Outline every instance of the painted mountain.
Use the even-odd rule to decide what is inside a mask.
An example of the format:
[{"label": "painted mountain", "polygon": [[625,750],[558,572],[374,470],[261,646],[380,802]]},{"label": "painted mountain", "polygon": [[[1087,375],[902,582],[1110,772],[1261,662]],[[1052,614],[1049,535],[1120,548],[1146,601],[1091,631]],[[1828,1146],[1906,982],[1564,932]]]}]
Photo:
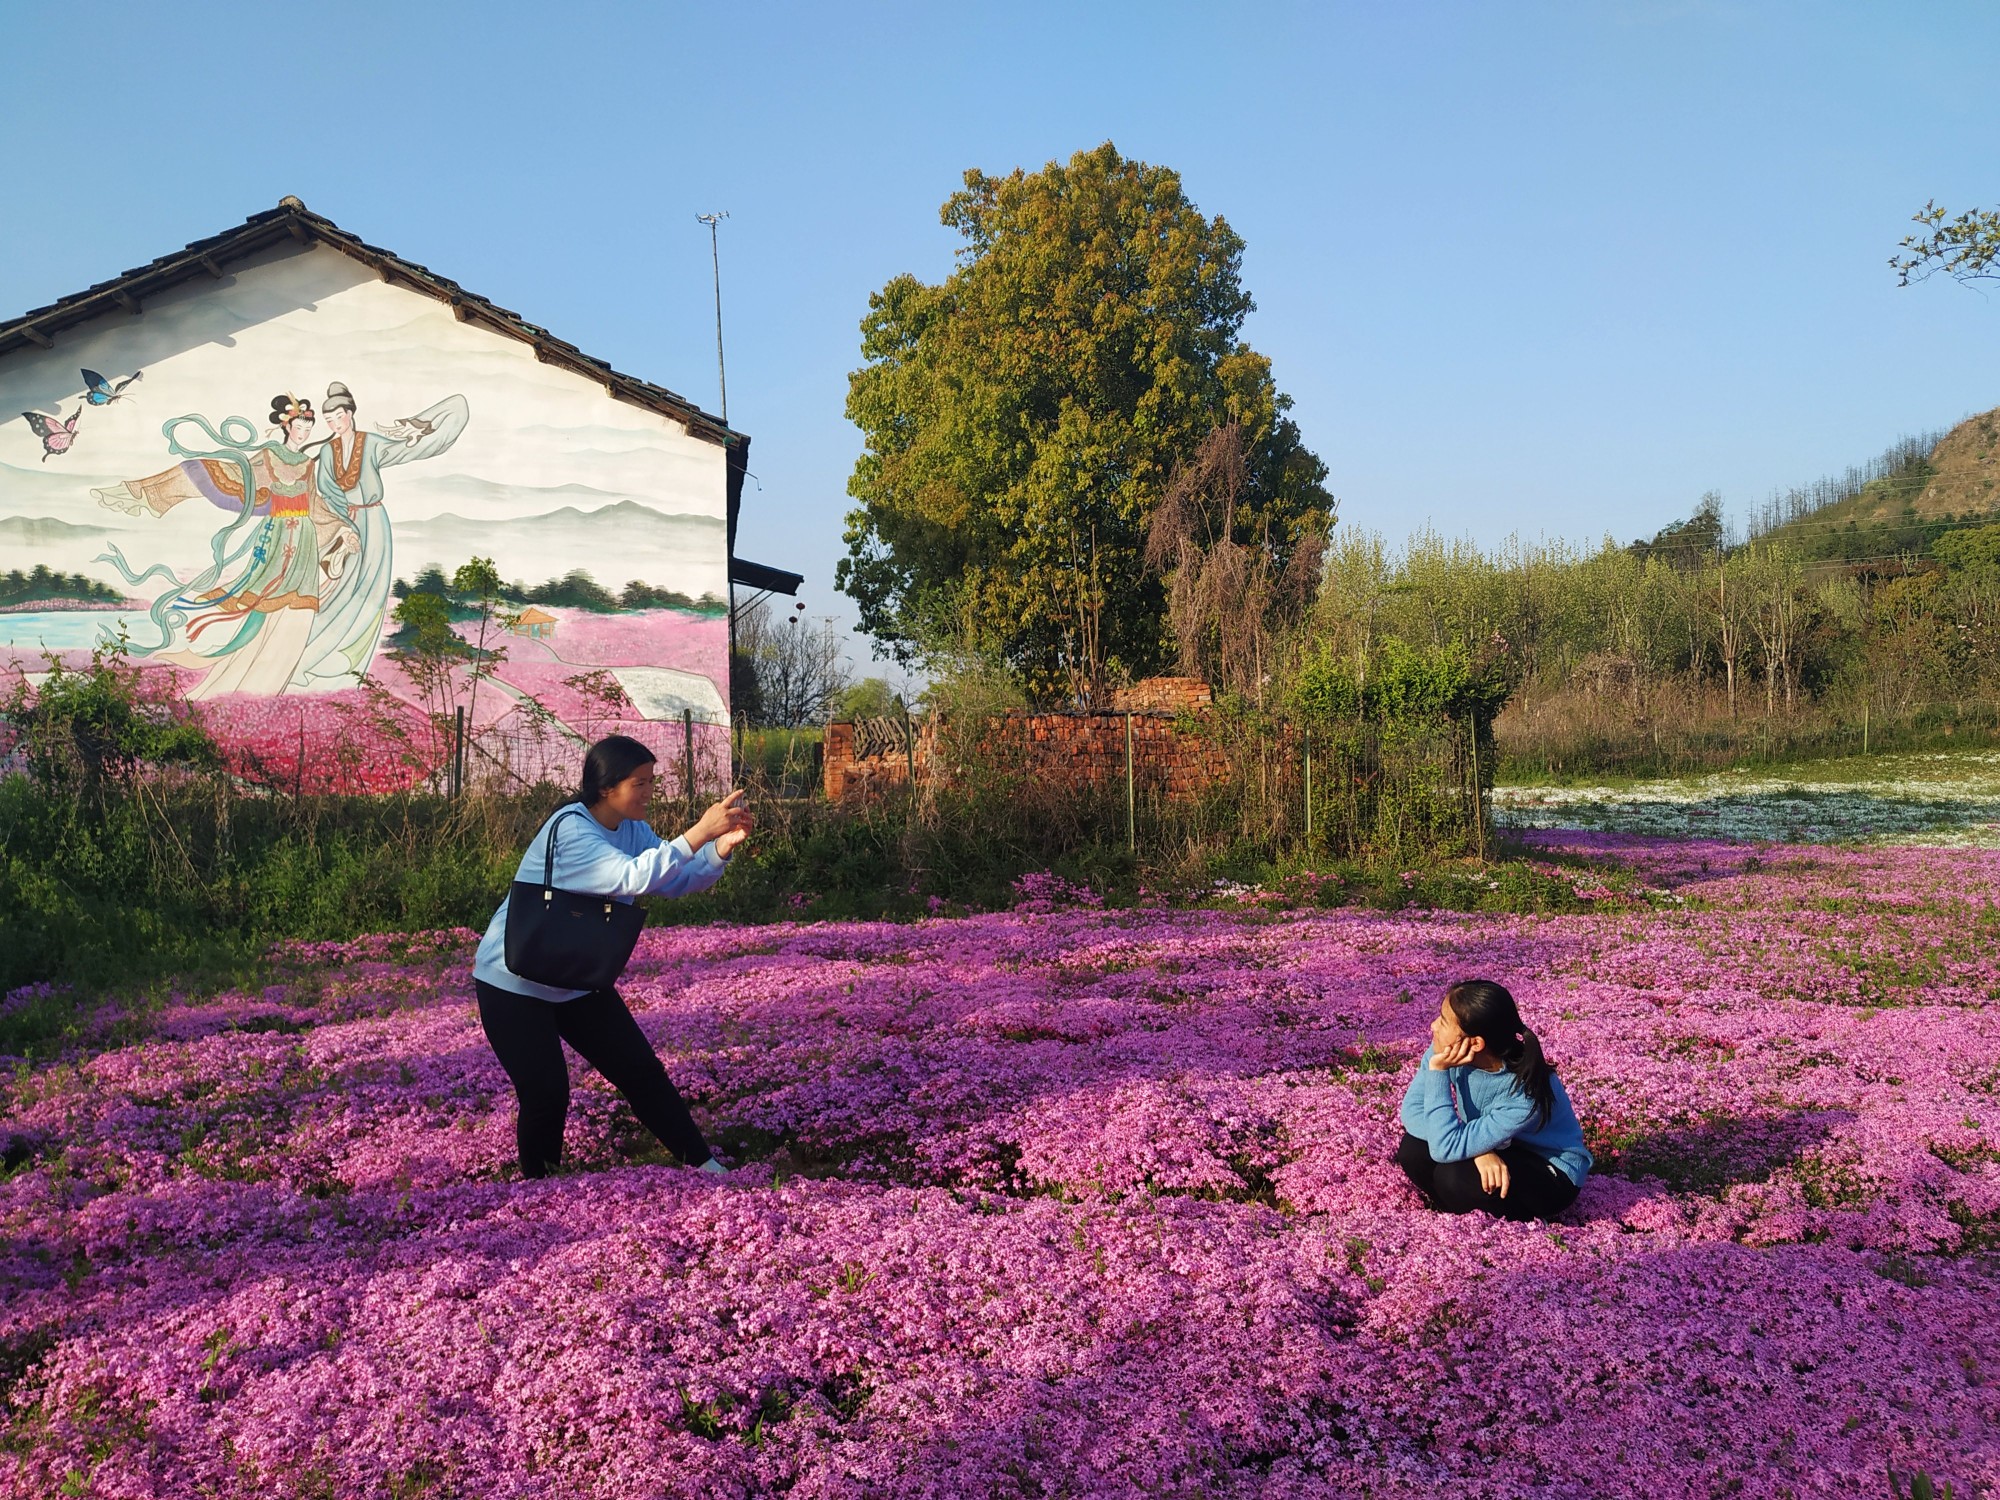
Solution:
[{"label": "painted mountain", "polygon": [[501,525],[448,513],[397,525],[394,534],[398,575],[408,578],[433,563],[448,572],[474,555],[490,557],[503,579],[535,584],[557,575],[550,558],[574,559],[599,582],[616,589],[632,579],[693,596],[726,594],[726,580],[716,565],[724,545],[724,523],[719,517],[662,512],[629,500],[588,510],[566,505],[546,513],[518,517]]}]

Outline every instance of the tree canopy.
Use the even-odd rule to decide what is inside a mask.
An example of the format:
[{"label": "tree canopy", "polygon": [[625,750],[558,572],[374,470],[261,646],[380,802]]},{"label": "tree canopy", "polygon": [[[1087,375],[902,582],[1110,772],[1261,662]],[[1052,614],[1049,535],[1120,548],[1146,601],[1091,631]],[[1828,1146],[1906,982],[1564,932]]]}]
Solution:
[{"label": "tree canopy", "polygon": [[1323,463],[1306,448],[1266,360],[1238,337],[1253,304],[1239,277],[1243,242],[1222,217],[1203,217],[1172,170],[1126,159],[1109,143],[1038,171],[994,178],[974,169],[942,208],[942,222],[962,236],[958,267],[939,285],[901,274],[872,296],[862,327],[863,367],[851,375],[847,412],[866,442],[848,486],[854,500],[836,584],[858,602],[862,627],[904,661],[920,656],[943,622],[974,626],[1042,697],[1098,700],[1111,675],[1155,671],[1174,655],[1164,620],[1164,582],[1142,562],[1149,520],[1176,473],[1214,429],[1234,421],[1244,434],[1248,474],[1235,516],[1243,538],[1275,547],[1280,568],[1300,541],[1320,535],[1333,508]]},{"label": "tree canopy", "polygon": [[1725,549],[1729,541],[1720,492],[1710,491],[1702,495],[1693,512],[1687,519],[1671,523],[1657,531],[1651,539],[1635,541],[1627,550],[1641,561],[1656,557],[1683,571],[1699,568],[1711,557]]}]

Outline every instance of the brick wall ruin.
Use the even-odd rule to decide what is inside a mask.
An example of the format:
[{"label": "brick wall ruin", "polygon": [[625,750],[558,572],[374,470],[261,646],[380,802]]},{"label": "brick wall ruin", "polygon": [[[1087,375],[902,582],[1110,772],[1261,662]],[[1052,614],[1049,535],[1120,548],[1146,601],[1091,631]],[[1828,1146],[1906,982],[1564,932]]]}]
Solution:
[{"label": "brick wall ruin", "polygon": [[1125,711],[1174,714],[1203,712],[1212,706],[1213,694],[1209,685],[1200,679],[1177,677],[1153,677],[1144,679],[1131,686],[1114,690],[1112,708],[1121,713]]}]

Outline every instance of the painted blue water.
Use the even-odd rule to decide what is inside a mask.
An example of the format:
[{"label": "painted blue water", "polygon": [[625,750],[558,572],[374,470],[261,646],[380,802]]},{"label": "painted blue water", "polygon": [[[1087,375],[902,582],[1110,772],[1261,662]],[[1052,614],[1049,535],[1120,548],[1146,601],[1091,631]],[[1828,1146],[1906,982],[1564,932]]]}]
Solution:
[{"label": "painted blue water", "polygon": [[96,610],[58,610],[11,613],[0,612],[0,648],[66,650],[86,649],[98,643],[105,631],[115,635],[121,624],[132,637],[144,640],[157,635],[144,611]]}]

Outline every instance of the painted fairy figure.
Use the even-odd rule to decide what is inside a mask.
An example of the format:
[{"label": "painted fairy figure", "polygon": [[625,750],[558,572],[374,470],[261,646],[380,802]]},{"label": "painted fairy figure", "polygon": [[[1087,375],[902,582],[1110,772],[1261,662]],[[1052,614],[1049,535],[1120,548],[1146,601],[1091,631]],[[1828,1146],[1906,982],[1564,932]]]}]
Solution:
[{"label": "painted fairy figure", "polygon": [[317,490],[331,512],[355,526],[359,549],[353,564],[329,580],[304,653],[294,675],[293,686],[321,691],[356,686],[369,669],[387,614],[393,574],[392,528],[384,504],[383,469],[434,457],[450,448],[469,424],[469,407],[463,395],[451,395],[412,416],[385,423],[378,432],[356,426],[356,402],[346,383],[330,383],[322,409],[330,435],[315,442]]},{"label": "painted fairy figure", "polygon": [[[310,402],[284,394],[273,398],[270,420],[274,435],[257,442],[252,424],[241,416],[224,419],[219,430],[197,415],[176,417],[162,427],[170,450],[183,460],[162,473],[92,492],[102,505],[131,514],[162,515],[185,501],[203,500],[235,514],[211,539],[211,564],[185,586],[162,564],[135,574],[115,546],[104,556],[134,585],[162,576],[177,586],[153,600],[148,616],[161,635],[156,642],[127,643],[131,653],[203,673],[188,695],[199,700],[229,693],[277,694],[286,690],[304,654],[325,588],[344,574],[360,551],[356,526],[329,507],[317,486],[315,458],[305,450],[316,418]],[[189,424],[199,429],[213,449],[183,448],[176,433]]]}]

